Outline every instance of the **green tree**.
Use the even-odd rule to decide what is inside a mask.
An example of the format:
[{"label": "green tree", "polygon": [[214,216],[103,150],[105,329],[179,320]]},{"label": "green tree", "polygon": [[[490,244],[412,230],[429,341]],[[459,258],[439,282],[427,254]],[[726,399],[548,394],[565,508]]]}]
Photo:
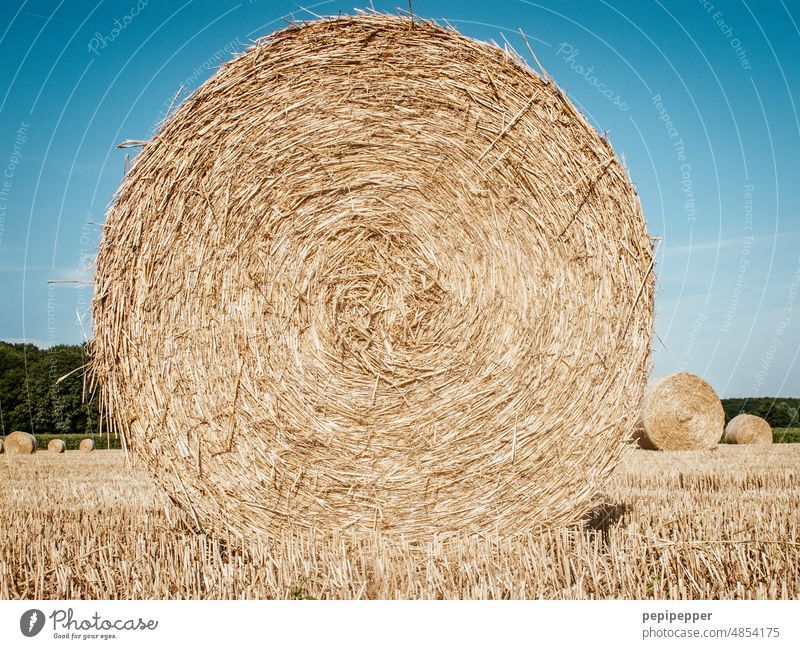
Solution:
[{"label": "green tree", "polygon": [[84,401],[84,369],[88,359],[86,347],[77,345],[58,345],[46,350],[40,350],[32,345],[16,345],[0,342],[0,408],[2,412],[2,424],[5,434],[14,430],[24,430],[38,434],[49,433],[69,434],[73,433],[92,434],[97,431],[98,411],[96,399]]},{"label": "green tree", "polygon": [[773,428],[782,428],[791,426],[797,421],[797,409],[791,407],[786,401],[779,401],[775,405],[767,416],[767,419]]}]

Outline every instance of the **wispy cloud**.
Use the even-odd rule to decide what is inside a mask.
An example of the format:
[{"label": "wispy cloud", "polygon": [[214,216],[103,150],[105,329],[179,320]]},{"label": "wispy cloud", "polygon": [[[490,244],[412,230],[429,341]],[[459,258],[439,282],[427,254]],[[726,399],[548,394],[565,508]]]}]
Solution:
[{"label": "wispy cloud", "polygon": [[[683,254],[739,247],[743,245],[746,240],[744,236],[737,237],[707,241],[694,242],[691,244],[671,245],[665,241],[663,248],[663,254]],[[800,231],[787,230],[789,231],[783,231],[778,234],[774,233],[763,234],[755,236],[749,239],[750,243],[754,244],[758,242],[772,242],[777,238],[781,242],[792,241],[800,235]]]},{"label": "wispy cloud", "polygon": [[45,275],[43,281],[91,281],[92,273],[91,269],[85,269],[78,267],[60,267],[54,268],[50,266],[27,266],[14,265],[10,266],[0,267],[0,274],[15,274],[20,275],[24,273],[28,274]]},{"label": "wispy cloud", "polygon": [[49,266],[31,266],[27,267],[21,266],[6,266],[4,267],[0,267],[0,273],[18,274],[24,271],[29,272],[42,272],[54,270]]},{"label": "wispy cloud", "polygon": [[728,248],[734,247],[743,243],[744,239],[740,237],[707,242],[671,246],[665,243],[663,250],[664,254],[683,254]]},{"label": "wispy cloud", "polygon": [[2,341],[12,344],[23,343],[33,344],[40,348],[46,348],[50,347],[53,343],[49,343],[39,339],[31,338],[25,339],[21,338],[9,337],[3,337]]},{"label": "wispy cloud", "polygon": [[89,269],[78,267],[73,267],[71,268],[63,268],[53,269],[49,275],[48,280],[65,282],[72,281],[77,281],[82,282],[91,281],[93,272]]}]

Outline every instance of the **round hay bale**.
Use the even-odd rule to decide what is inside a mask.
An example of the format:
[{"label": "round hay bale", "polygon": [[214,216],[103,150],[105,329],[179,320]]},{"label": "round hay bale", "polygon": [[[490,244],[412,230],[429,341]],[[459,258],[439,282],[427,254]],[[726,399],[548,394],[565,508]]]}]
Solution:
[{"label": "round hay bale", "polygon": [[0,440],[0,454],[3,454],[4,452],[4,442],[1,438]]},{"label": "round hay bale", "polygon": [[109,211],[96,264],[94,368],[106,409],[127,443],[197,526],[210,532],[278,536],[285,527],[426,537],[434,533],[499,531],[508,534],[575,522],[584,516],[627,443],[646,381],[653,320],[652,248],[636,193],[611,148],[552,82],[537,75],[514,55],[430,23],[376,14],[316,21],[278,31],[223,68],[181,105],[137,156]]},{"label": "round hay bale", "polygon": [[686,372],[678,372],[666,376],[652,383],[647,390],[641,406],[641,423],[645,437],[639,444],[644,448],[651,448],[661,450],[682,450],[707,449],[715,447],[720,441],[724,426],[724,411],[719,397],[710,385],[700,377]]},{"label": "round hay bale", "polygon": [[51,439],[48,443],[47,450],[52,453],[59,454],[66,452],[66,444],[64,440],[60,439]]},{"label": "round hay bale", "polygon": [[95,444],[94,440],[90,438],[86,438],[81,441],[79,445],[79,450],[82,452],[90,452],[95,450]]},{"label": "round hay bale", "polygon": [[772,444],[773,440],[772,428],[766,420],[757,416],[743,413],[738,415],[730,420],[725,429],[725,439],[728,444],[750,444],[765,445]]},{"label": "round hay bale", "polygon": [[6,436],[4,445],[5,453],[10,454],[32,454],[36,452],[37,448],[37,443],[35,437],[29,433],[21,431],[15,431]]}]

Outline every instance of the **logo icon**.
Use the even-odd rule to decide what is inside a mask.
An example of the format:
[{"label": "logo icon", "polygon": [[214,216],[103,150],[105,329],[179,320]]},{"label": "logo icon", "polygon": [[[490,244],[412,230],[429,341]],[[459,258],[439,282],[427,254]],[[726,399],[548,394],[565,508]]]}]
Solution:
[{"label": "logo icon", "polygon": [[23,635],[27,637],[31,637],[35,636],[43,629],[45,622],[45,616],[43,612],[37,609],[31,609],[24,612],[20,619],[20,629]]}]

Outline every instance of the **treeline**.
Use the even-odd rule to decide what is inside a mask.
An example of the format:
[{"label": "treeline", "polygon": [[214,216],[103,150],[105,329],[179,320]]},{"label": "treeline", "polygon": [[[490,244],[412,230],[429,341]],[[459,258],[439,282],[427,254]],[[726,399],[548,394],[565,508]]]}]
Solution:
[{"label": "treeline", "polygon": [[[96,397],[84,402],[84,367],[88,361],[88,352],[85,345],[59,345],[43,350],[32,344],[11,344],[0,341],[0,423],[3,435],[18,429],[40,435],[53,433],[61,435],[76,434],[95,435],[98,431],[98,407]],[[743,412],[763,417],[775,428],[800,427],[800,398],[782,398],[756,397],[722,399],[727,421]]]},{"label": "treeline", "polygon": [[755,397],[751,398],[737,398],[723,399],[722,401],[727,421],[740,414],[745,413],[759,416],[767,420],[773,428],[781,428],[800,427],[800,398],[788,398]]},{"label": "treeline", "polygon": [[96,397],[84,402],[84,367],[88,361],[87,346],[75,345],[59,345],[43,350],[32,344],[12,344],[0,341],[0,423],[3,435],[18,430],[38,434],[54,434],[63,435],[76,434],[93,435],[98,432],[98,406]]}]

